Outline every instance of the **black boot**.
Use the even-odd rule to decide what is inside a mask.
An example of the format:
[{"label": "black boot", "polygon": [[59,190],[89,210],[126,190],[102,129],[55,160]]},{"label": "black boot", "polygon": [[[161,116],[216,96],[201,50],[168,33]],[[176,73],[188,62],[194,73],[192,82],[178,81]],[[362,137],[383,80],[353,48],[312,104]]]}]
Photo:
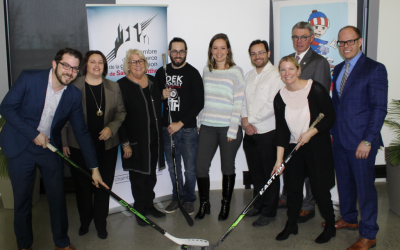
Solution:
[{"label": "black boot", "polygon": [[291,233],[292,234],[297,235],[298,233],[298,228],[297,223],[293,224],[294,225],[289,225],[289,223],[287,222],[283,231],[277,235],[276,240],[279,241],[287,240]]},{"label": "black boot", "polygon": [[232,174],[234,175],[223,175],[223,198],[221,201],[221,210],[219,214],[218,219],[219,221],[223,221],[227,219],[229,215],[231,199],[234,188],[235,182],[236,174]]},{"label": "black boot", "polygon": [[197,182],[200,200],[200,207],[198,212],[196,216],[195,217],[196,220],[200,220],[204,218],[205,214],[210,214],[210,204],[209,199],[210,183],[209,176],[202,178],[197,178]]},{"label": "black boot", "polygon": [[325,227],[322,233],[316,238],[315,242],[319,244],[327,243],[330,239],[336,236],[336,229],[334,225],[333,223],[333,225],[329,225],[325,226]]}]

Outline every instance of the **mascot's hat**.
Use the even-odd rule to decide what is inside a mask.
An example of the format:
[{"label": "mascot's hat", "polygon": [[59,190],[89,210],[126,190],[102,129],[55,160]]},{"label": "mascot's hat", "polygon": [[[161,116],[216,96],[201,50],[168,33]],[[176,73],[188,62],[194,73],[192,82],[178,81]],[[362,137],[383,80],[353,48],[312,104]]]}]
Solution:
[{"label": "mascot's hat", "polygon": [[313,26],[317,25],[321,25],[325,26],[329,28],[330,24],[328,19],[324,13],[320,12],[316,11],[318,10],[313,10],[308,20],[309,23]]}]

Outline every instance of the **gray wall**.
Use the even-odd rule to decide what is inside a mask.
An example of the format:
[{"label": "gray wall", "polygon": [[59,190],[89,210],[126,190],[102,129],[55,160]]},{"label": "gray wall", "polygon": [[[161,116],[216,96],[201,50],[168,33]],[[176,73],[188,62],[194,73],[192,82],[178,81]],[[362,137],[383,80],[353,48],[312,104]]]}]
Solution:
[{"label": "gray wall", "polygon": [[0,82],[0,101],[3,100],[3,99],[5,95],[8,91],[8,82],[7,63],[6,42],[5,30],[4,15],[4,7],[1,3],[0,6],[0,77],[1,75]]}]

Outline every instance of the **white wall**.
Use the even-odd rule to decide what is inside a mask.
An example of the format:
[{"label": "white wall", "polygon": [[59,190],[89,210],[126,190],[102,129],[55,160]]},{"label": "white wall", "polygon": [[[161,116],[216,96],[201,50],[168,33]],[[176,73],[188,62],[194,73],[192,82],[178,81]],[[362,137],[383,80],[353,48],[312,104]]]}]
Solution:
[{"label": "white wall", "polygon": [[[400,99],[400,86],[399,81],[397,78],[397,74],[399,63],[398,55],[396,47],[399,40],[400,42],[400,30],[398,25],[400,24],[400,15],[397,13],[400,9],[400,0],[380,0],[379,13],[378,45],[377,60],[385,65],[388,73],[389,87],[389,91],[388,98],[389,102],[393,99]],[[383,142],[385,146],[388,146],[395,136],[384,124],[382,131]],[[381,149],[377,157],[376,164],[385,164],[384,153]]]}]

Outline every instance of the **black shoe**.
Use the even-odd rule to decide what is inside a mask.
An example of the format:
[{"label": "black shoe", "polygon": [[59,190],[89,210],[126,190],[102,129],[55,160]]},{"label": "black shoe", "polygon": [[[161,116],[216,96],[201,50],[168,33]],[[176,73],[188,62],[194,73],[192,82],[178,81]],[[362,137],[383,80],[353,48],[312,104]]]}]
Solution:
[{"label": "black shoe", "polygon": [[229,217],[231,198],[233,193],[235,182],[236,174],[232,174],[234,175],[223,175],[223,198],[221,201],[221,210],[219,214],[218,219],[220,221],[224,221]]},{"label": "black shoe", "polygon": [[194,206],[193,202],[185,202],[183,205],[184,208],[189,215],[193,215],[194,213]]},{"label": "black shoe", "polygon": [[300,211],[300,215],[297,220],[297,223],[304,223],[311,219],[315,217],[315,210],[310,211],[306,211],[302,210]]},{"label": "black shoe", "polygon": [[149,214],[156,218],[161,218],[166,217],[166,214],[158,210],[153,206],[153,207],[148,208],[147,210],[148,214]]},{"label": "black shoe", "polygon": [[88,233],[89,229],[90,228],[81,226],[79,229],[79,236],[82,236]]},{"label": "black shoe", "polygon": [[282,241],[288,239],[288,237],[292,234],[297,235],[298,233],[298,228],[297,224],[296,224],[289,226],[287,222],[283,231],[277,235],[276,240],[278,241]]},{"label": "black shoe", "polygon": [[195,217],[195,220],[200,220],[204,218],[205,214],[210,214],[210,206],[209,197],[210,183],[209,176],[201,178],[197,178],[197,182],[199,195],[200,199],[200,207],[198,212]]},{"label": "black shoe", "polygon": [[249,210],[246,215],[246,216],[250,217],[254,217],[260,214],[261,212],[261,210],[256,208],[252,208],[254,209]]},{"label": "black shoe", "polygon": [[334,225],[330,226],[327,226],[325,227],[323,232],[316,238],[315,242],[319,244],[327,243],[330,239],[336,236],[336,229]]},{"label": "black shoe", "polygon": [[275,221],[276,217],[267,217],[260,215],[258,219],[252,223],[252,226],[257,227],[261,227],[269,225],[271,222]]},{"label": "black shoe", "polygon": [[140,226],[144,227],[150,224],[147,223],[142,219],[138,217],[136,217],[137,224]]},{"label": "black shoe", "polygon": [[102,239],[106,239],[108,237],[108,233],[106,229],[102,230],[98,230],[97,233],[99,238]]}]

